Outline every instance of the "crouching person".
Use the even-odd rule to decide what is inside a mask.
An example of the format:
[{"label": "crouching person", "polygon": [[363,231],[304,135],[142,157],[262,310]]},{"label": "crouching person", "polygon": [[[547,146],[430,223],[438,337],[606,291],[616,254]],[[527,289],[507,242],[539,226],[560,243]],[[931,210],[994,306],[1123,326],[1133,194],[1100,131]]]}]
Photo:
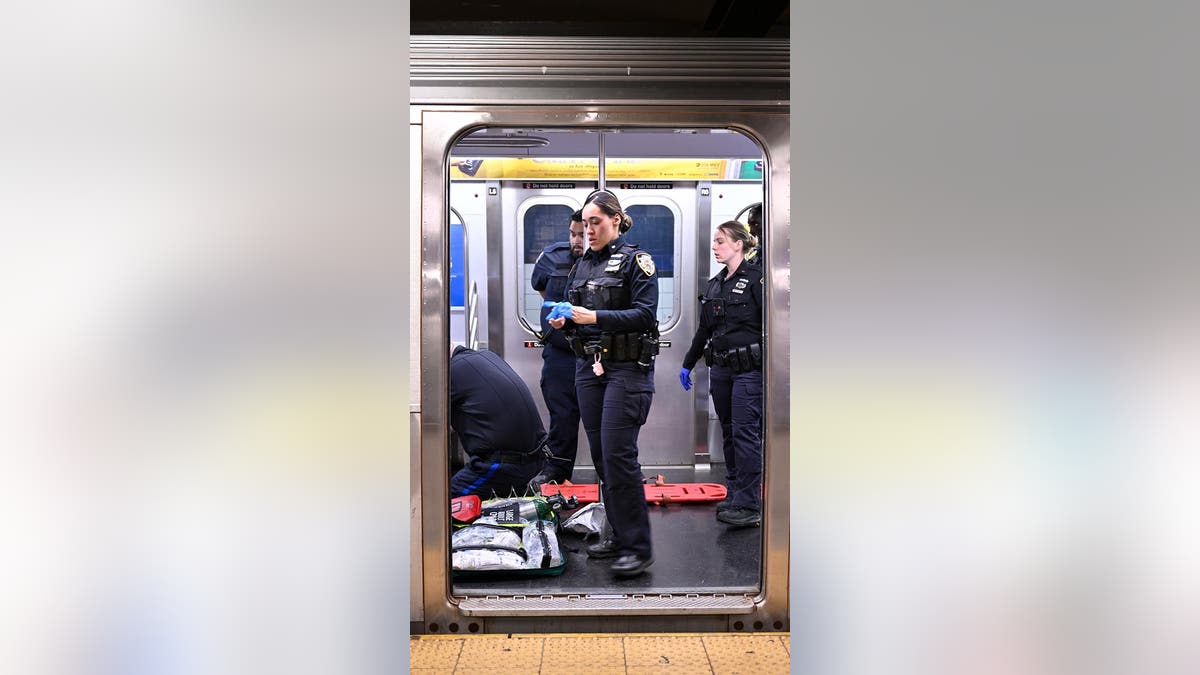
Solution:
[{"label": "crouching person", "polygon": [[530,390],[506,362],[489,350],[476,351],[457,345],[450,358],[450,423],[469,458],[467,465],[453,475],[450,482],[450,496],[478,495],[484,499],[527,493],[529,481],[542,470],[546,457],[546,433]]}]

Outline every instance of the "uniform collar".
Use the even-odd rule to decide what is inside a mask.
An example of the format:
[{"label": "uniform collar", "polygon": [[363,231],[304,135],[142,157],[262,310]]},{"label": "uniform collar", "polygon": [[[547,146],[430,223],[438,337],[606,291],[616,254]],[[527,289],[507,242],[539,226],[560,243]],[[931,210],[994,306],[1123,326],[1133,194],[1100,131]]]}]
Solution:
[{"label": "uniform collar", "polygon": [[572,256],[569,242],[558,242],[553,244],[552,244],[547,248],[546,252],[552,254],[564,255],[567,259],[572,261],[576,259]]},{"label": "uniform collar", "polygon": [[728,265],[724,266],[717,274],[714,278],[722,282],[741,276],[747,276],[748,267],[747,262],[744,258],[732,276],[728,276]]},{"label": "uniform collar", "polygon": [[584,257],[590,256],[602,260],[611,256],[611,254],[626,244],[623,235],[620,235],[599,251],[594,251],[589,247],[584,253]]}]

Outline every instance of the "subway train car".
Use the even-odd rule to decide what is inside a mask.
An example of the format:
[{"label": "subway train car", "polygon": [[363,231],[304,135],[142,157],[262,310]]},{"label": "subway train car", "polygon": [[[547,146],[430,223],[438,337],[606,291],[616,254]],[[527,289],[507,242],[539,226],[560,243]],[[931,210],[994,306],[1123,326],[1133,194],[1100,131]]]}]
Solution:
[{"label": "subway train car", "polygon": [[[788,629],[789,185],[788,49],[787,40],[455,37],[415,36],[411,39],[412,255],[412,381],[410,393],[412,508],[411,631],[415,633],[778,631]],[[763,520],[761,528],[730,528],[716,521],[712,504],[650,506],[656,563],[640,578],[617,580],[564,536],[567,569],[561,576],[467,582],[453,578],[450,568],[449,477],[454,456],[448,410],[449,346],[456,341],[500,354],[528,384],[548,425],[539,385],[542,359],[536,336],[542,299],[529,285],[533,264],[547,243],[567,240],[568,218],[599,187],[615,193],[635,223],[627,238],[652,254],[658,271],[660,343],[652,408],[638,442],[643,473],[676,482],[724,482],[721,431],[708,394],[707,369],[697,366],[691,392],[679,385],[678,372],[697,325],[700,294],[719,268],[710,249],[714,229],[727,220],[745,221],[752,206],[763,208],[760,253],[764,267],[763,408]],[[574,482],[596,481],[582,428]]]}]

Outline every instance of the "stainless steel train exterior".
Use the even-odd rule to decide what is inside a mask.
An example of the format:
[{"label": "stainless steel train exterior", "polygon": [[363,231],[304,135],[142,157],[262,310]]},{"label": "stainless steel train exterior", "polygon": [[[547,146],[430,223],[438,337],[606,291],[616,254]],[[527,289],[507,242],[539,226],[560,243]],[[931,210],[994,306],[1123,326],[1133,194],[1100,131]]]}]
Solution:
[{"label": "stainless steel train exterior", "polygon": [[[413,632],[595,631],[600,632],[780,630],[788,625],[789,192],[788,47],[782,40],[677,40],[445,37],[411,38],[412,378],[411,386],[412,554],[410,614]],[[693,392],[682,392],[675,375],[696,326],[696,299],[715,270],[708,246],[714,227],[761,201],[764,210],[762,247],[767,311],[764,316],[764,515],[757,585],[738,593],[702,588],[640,593],[494,592],[475,594],[453,587],[448,569],[448,345],[452,339],[476,342],[501,354],[536,392],[541,360],[518,316],[536,325],[537,298],[527,286],[531,253],[520,231],[531,208],[541,205],[577,209],[591,190],[600,186],[615,190],[628,210],[640,206],[668,212],[674,228],[672,276],[660,280],[662,345],[651,417],[640,440],[644,467],[693,467],[721,462],[720,437],[702,376]],[[599,176],[553,175],[537,180],[452,174],[452,163],[469,155],[572,157],[597,144]],[[618,181],[612,162],[649,153],[681,159],[719,157],[728,161],[760,161],[761,180],[728,175]],[[459,288],[451,299],[451,223],[461,225]],[[591,464],[581,439],[579,466]]]}]

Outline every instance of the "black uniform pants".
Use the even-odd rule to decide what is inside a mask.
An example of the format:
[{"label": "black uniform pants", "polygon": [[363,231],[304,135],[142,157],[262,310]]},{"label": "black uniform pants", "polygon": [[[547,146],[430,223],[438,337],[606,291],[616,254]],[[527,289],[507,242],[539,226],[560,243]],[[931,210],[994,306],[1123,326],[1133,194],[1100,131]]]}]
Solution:
[{"label": "black uniform pants", "polygon": [[528,483],[542,469],[544,457],[540,454],[534,453],[529,455],[527,460],[519,463],[495,461],[489,458],[472,457],[466,466],[453,475],[450,482],[450,498],[474,494],[485,500],[495,497],[505,498],[514,494],[520,496],[528,493]]},{"label": "black uniform pants", "polygon": [[613,536],[621,555],[633,554],[643,557],[650,557],[652,550],[648,512],[638,454],[637,440],[641,427],[646,421],[653,397],[653,372],[643,372],[631,364],[605,364],[605,375],[595,376],[592,367],[593,359],[577,359],[576,386],[581,416],[591,449],[603,482],[601,489],[605,504],[605,512],[613,531]]},{"label": "black uniform pants", "polygon": [[726,470],[726,484],[732,504],[736,507],[761,509],[761,485],[763,469],[763,457],[761,440],[763,395],[761,369],[736,374],[728,367],[714,365],[710,368],[710,387],[715,409],[721,423]]},{"label": "black uniform pants", "polygon": [[543,363],[540,386],[549,414],[549,433],[548,444],[553,457],[547,461],[544,470],[547,474],[560,480],[571,478],[577,455],[580,414],[575,385],[576,357],[572,352],[562,350],[548,344],[543,351]]}]

